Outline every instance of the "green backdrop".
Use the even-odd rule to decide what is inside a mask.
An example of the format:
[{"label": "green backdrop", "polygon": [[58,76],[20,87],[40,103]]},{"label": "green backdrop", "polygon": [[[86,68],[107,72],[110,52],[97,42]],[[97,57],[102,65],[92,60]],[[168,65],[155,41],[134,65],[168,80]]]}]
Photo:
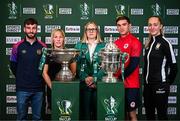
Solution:
[{"label": "green backdrop", "polygon": [[[0,0],[0,9],[1,13],[0,26],[0,70],[0,93],[0,119],[14,119],[16,115],[16,107],[15,84],[15,80],[9,68],[9,55],[11,51],[12,45],[24,37],[23,30],[23,20],[29,17],[33,17],[37,19],[39,23],[38,30],[39,31],[38,36],[41,40],[49,44],[50,37],[50,33],[53,28],[61,28],[65,31],[66,37],[66,43],[67,47],[74,47],[75,42],[80,41],[84,27],[83,29],[84,24],[91,20],[96,21],[99,26],[102,38],[104,41],[108,41],[111,33],[115,40],[119,35],[116,30],[115,21],[116,17],[120,15],[125,15],[131,18],[132,26],[132,33],[140,39],[143,44],[145,39],[146,40],[148,36],[147,27],[147,18],[152,15],[158,15],[162,17],[165,25],[164,31],[165,35],[168,39],[173,45],[175,53],[177,58],[178,63],[180,58],[178,55],[179,45],[178,41],[180,37],[179,30],[180,20],[179,11],[180,7],[179,0]],[[176,81],[171,87],[171,92],[169,98],[169,104],[168,113],[170,118],[176,120],[180,119],[180,95],[179,91],[180,85],[180,77],[178,73]],[[142,105],[137,112],[139,119],[144,119],[144,115],[143,98],[142,101]],[[141,62],[141,67],[140,71],[142,74],[143,60],[143,56]],[[143,81],[141,78],[142,86],[143,88]],[[31,110],[28,111],[31,113]]]}]

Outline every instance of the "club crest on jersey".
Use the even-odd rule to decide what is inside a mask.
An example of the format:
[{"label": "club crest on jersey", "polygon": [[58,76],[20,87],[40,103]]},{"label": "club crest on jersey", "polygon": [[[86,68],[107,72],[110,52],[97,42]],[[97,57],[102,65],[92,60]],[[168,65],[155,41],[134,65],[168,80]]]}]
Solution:
[{"label": "club crest on jersey", "polygon": [[130,105],[130,107],[134,108],[136,104],[134,103],[136,102],[131,102]]},{"label": "club crest on jersey", "polygon": [[155,49],[158,50],[159,50],[159,49],[161,45],[160,43],[157,43]]},{"label": "club crest on jersey", "polygon": [[41,55],[42,52],[41,49],[38,49],[37,51],[37,55]]},{"label": "club crest on jersey", "polygon": [[24,54],[26,53],[26,50],[24,50],[20,51]]},{"label": "club crest on jersey", "polygon": [[124,44],[124,49],[127,49],[129,45],[130,44]]}]

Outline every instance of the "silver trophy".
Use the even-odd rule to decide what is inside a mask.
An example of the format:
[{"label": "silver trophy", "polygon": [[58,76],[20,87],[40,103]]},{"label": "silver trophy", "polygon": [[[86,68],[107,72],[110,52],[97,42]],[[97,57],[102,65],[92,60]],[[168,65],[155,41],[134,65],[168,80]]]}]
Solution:
[{"label": "silver trophy", "polygon": [[105,48],[104,48],[100,51],[100,55],[102,64],[102,68],[106,71],[107,75],[108,76],[103,77],[102,81],[107,82],[117,82],[117,80],[113,75],[113,73],[117,72],[117,71],[120,67],[120,63],[121,53],[120,51],[113,42],[112,37],[112,36],[111,34],[109,42],[105,45]]},{"label": "silver trophy", "polygon": [[62,65],[62,69],[57,73],[55,79],[59,81],[65,82],[66,81],[72,81],[74,77],[72,73],[68,67],[69,67],[69,61],[74,58],[78,53],[79,55],[79,50],[71,48],[67,49],[56,49],[52,50],[51,55],[52,59],[56,62]]}]

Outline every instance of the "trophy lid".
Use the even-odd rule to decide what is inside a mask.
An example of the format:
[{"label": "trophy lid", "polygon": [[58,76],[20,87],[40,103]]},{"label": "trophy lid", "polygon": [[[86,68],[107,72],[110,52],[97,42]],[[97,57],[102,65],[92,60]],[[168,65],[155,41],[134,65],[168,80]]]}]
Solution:
[{"label": "trophy lid", "polygon": [[113,42],[112,37],[112,35],[110,35],[110,38],[108,43],[106,43],[104,50],[104,51],[109,52],[120,52],[120,51],[117,47]]}]

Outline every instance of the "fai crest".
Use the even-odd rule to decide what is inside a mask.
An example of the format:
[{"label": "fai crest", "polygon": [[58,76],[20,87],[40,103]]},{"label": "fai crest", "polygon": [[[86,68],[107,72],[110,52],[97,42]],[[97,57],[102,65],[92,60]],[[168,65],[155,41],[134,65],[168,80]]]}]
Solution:
[{"label": "fai crest", "polygon": [[161,14],[161,6],[160,8],[159,4],[155,3],[157,4],[151,5],[151,8],[154,16],[160,16]]},{"label": "fai crest", "polygon": [[9,17],[7,18],[12,19],[17,19],[17,7],[15,3],[13,2],[12,2],[8,4],[9,12]]},{"label": "fai crest", "polygon": [[84,2],[83,4],[80,4],[80,9],[81,15],[80,19],[85,20],[89,19],[90,9],[90,8],[87,3]]},{"label": "fai crest", "polygon": [[121,4],[117,5],[115,5],[115,9],[117,14],[117,16],[121,16],[125,14],[125,6]]},{"label": "fai crest", "polygon": [[43,5],[43,7],[45,14],[44,12],[45,16],[45,19],[52,19],[54,14],[54,8],[52,4],[45,4],[47,5]]}]

